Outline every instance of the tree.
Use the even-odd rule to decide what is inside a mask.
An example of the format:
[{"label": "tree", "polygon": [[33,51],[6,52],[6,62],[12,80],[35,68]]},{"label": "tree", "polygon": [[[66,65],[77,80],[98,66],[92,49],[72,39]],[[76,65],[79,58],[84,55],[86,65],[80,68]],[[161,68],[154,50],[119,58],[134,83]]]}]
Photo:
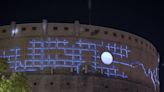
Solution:
[{"label": "tree", "polygon": [[0,60],[0,74],[2,74],[2,75],[7,73],[9,70],[9,64],[7,64],[6,60],[7,62],[7,60],[3,58],[1,59]]},{"label": "tree", "polygon": [[9,80],[4,76],[2,76],[0,82],[0,92],[13,92],[11,91],[12,87],[11,84],[12,84],[10,80]]},{"label": "tree", "polygon": [[31,92],[30,87],[28,82],[28,78],[27,78],[25,73],[21,72],[21,73],[16,72],[18,73],[10,73],[10,75],[7,75],[7,74],[9,71],[9,66],[6,61],[5,59],[0,59],[0,71],[1,75],[0,84],[0,92]]},{"label": "tree", "polygon": [[25,73],[13,73],[10,77],[11,85],[13,89],[12,88],[12,92],[31,92],[30,89],[29,83],[28,82],[28,78],[27,78]]}]

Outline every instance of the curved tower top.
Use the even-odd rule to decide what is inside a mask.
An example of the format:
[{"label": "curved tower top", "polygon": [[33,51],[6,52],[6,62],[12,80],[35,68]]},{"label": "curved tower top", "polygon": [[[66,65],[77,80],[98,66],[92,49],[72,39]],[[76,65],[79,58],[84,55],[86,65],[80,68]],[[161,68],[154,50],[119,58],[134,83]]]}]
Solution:
[{"label": "curved tower top", "polygon": [[[13,21],[10,25],[0,26],[0,58],[6,58],[10,66],[11,72],[28,72],[28,74],[33,91],[38,92],[46,92],[45,90],[49,90],[48,92],[52,92],[52,90],[56,90],[64,92],[68,91],[73,92],[81,92],[80,89],[84,87],[79,83],[86,83],[87,87],[85,92],[98,92],[94,89],[104,89],[100,91],[107,92],[107,91],[114,92],[159,92],[158,67],[158,53],[156,49],[153,44],[143,38],[133,34],[112,28],[89,25],[81,24],[77,20],[73,23],[48,23],[46,19],[41,23],[33,23],[17,24]],[[47,82],[57,80],[56,87],[52,87],[51,85],[47,85]],[[32,84],[40,83],[38,87]],[[59,85],[66,82],[65,86]],[[105,85],[106,90],[101,86]],[[83,80],[87,76],[88,80]],[[71,86],[70,90],[67,86]]]}]

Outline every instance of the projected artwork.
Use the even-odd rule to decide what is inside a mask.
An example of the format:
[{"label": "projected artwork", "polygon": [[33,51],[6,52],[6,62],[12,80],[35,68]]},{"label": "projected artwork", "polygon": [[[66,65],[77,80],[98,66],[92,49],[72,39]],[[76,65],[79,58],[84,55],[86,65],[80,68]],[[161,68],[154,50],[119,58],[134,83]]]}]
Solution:
[{"label": "projected artwork", "polygon": [[115,57],[119,57],[121,59],[127,59],[131,51],[126,45],[121,45],[114,42],[109,42],[109,43],[98,40],[96,41],[89,41],[86,39],[77,39],[74,43],[70,43],[68,39],[62,38],[48,38],[46,39],[35,39],[31,40],[26,44],[28,44],[26,47],[22,48],[18,46],[17,48],[5,49],[1,50],[0,55],[1,58],[6,58],[10,66],[11,71],[16,72],[20,72],[27,71],[25,72],[34,71],[39,71],[43,70],[48,67],[53,68],[51,69],[62,68],[72,68],[78,74],[83,70],[84,70],[86,74],[88,72],[88,68],[85,68],[85,66],[88,62],[93,70],[92,72],[94,73],[99,71],[104,75],[108,77],[113,77],[128,78],[128,75],[117,67],[119,65],[126,67],[130,69],[135,69],[137,65],[138,66],[141,67],[145,74],[145,76],[151,78],[152,81],[154,85],[155,90],[156,89],[156,85],[159,84],[158,78],[157,69],[154,70],[150,69],[145,69],[144,65],[140,62],[135,60],[131,63],[119,61],[120,60],[115,59]]},{"label": "projected artwork", "polygon": [[110,52],[103,52],[101,55],[101,59],[103,63],[108,65],[112,63],[113,61],[113,57]]}]

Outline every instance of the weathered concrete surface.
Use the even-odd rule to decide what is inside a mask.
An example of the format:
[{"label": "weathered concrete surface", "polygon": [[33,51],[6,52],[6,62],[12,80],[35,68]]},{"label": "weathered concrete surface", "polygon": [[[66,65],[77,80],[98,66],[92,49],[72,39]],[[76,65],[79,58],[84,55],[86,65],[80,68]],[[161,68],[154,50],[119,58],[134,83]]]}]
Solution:
[{"label": "weathered concrete surface", "polygon": [[30,81],[30,86],[31,84],[32,90],[34,92],[154,92],[152,88],[147,87],[144,85],[139,84],[126,80],[111,78],[98,77],[94,76],[90,76],[70,75],[29,75],[28,77]]}]

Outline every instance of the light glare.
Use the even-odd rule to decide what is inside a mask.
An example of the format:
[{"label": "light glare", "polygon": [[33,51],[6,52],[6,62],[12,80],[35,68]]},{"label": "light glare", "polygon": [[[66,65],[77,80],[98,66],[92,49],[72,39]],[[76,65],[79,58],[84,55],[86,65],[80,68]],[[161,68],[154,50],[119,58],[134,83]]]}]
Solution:
[{"label": "light glare", "polygon": [[113,61],[113,55],[112,57],[111,53],[107,52],[103,52],[101,55],[101,59],[103,63],[108,65],[112,63]]},{"label": "light glare", "polygon": [[18,33],[18,29],[16,28],[12,30],[12,35],[14,35]]}]

